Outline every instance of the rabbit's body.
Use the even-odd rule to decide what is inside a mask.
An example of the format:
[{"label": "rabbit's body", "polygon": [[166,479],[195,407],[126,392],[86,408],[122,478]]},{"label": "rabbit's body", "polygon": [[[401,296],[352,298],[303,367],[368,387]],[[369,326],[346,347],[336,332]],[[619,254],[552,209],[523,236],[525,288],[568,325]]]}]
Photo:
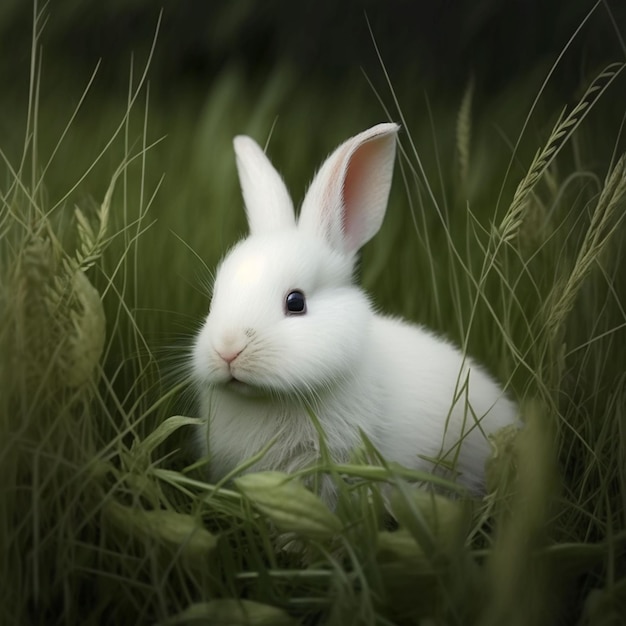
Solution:
[{"label": "rabbit's body", "polygon": [[435,458],[453,464],[461,482],[473,491],[481,491],[485,461],[491,449],[485,435],[516,420],[516,408],[496,383],[478,366],[449,343],[420,327],[375,313],[366,295],[351,281],[356,251],[379,229],[386,205],[395,151],[395,124],[378,125],[345,143],[328,159],[312,183],[297,223],[283,182],[256,145],[248,137],[235,140],[239,171],[252,235],[232,248],[218,270],[210,313],[195,343],[193,369],[208,427],[200,434],[203,450],[210,455],[211,476],[218,480],[274,442],[250,470],[270,469],[293,471],[314,463],[320,456],[319,434],[311,414],[316,416],[332,459],[344,463],[362,443],[362,431],[388,460],[418,469],[431,469]]}]

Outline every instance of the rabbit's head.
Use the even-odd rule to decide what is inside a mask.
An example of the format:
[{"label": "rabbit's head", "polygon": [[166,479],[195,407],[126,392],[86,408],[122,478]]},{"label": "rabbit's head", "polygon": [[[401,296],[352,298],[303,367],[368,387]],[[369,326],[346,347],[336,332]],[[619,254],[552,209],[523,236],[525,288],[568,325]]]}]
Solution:
[{"label": "rabbit's head", "polygon": [[238,170],[250,231],[250,235],[230,250],[218,268],[209,313],[195,343],[193,355],[193,375],[200,385],[220,385],[248,395],[307,396],[332,388],[352,371],[367,348],[367,329],[373,315],[366,295],[352,283],[353,267],[358,249],[376,234],[384,217],[391,183],[398,126],[390,123],[378,125],[346,141],[326,160],[309,187],[297,221],[290,197],[281,178],[258,145],[249,137],[236,137],[234,143]]}]

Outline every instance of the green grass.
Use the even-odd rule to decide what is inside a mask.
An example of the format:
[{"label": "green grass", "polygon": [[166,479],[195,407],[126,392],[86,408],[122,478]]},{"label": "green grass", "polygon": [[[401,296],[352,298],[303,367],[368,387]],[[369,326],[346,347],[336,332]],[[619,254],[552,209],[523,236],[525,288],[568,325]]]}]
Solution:
[{"label": "green grass", "polygon": [[[0,622],[4,624],[100,623],[365,624],[617,624],[626,607],[626,386],[625,171],[622,130],[624,74],[618,63],[598,70],[566,105],[533,79],[478,107],[471,85],[451,104],[422,97],[379,84],[390,118],[403,122],[400,158],[384,229],[364,251],[360,279],[383,309],[425,323],[455,340],[488,365],[520,400],[526,425],[522,433],[500,432],[489,469],[490,494],[482,501],[428,495],[410,485],[425,476],[385,464],[332,467],[324,460],[312,472],[332,472],[340,487],[338,508],[331,513],[295,479],[271,473],[244,476],[218,486],[205,483],[186,440],[193,416],[180,371],[190,342],[208,306],[210,268],[245,229],[231,146],[232,136],[244,131],[269,144],[269,152],[298,197],[321,158],[344,138],[387,116],[366,83],[328,94],[315,87],[305,88],[285,66],[262,84],[251,84],[235,65],[224,69],[201,103],[193,94],[178,94],[177,106],[151,101],[142,66],[131,67],[127,100],[97,92],[39,95],[45,85],[34,38],[30,95],[4,96],[3,108],[23,102],[23,142],[12,137],[1,147],[0,260]],[[389,487],[392,524],[381,495],[384,484]]]}]

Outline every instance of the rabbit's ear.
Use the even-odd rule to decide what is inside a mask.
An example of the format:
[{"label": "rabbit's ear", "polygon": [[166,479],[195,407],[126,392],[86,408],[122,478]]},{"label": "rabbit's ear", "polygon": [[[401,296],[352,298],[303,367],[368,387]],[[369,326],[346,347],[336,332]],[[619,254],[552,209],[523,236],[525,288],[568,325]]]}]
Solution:
[{"label": "rabbit's ear", "polygon": [[304,199],[299,220],[299,227],[324,238],[336,249],[349,254],[354,253],[377,233],[382,223],[386,209],[391,184],[396,147],[396,136],[399,126],[393,122],[377,125],[348,140],[334,151],[324,163],[313,180]]},{"label": "rabbit's ear", "polygon": [[281,177],[257,143],[251,138],[247,136],[236,136],[233,142],[239,179],[243,195],[250,232],[252,234],[271,232],[295,226],[295,215],[292,201]]}]

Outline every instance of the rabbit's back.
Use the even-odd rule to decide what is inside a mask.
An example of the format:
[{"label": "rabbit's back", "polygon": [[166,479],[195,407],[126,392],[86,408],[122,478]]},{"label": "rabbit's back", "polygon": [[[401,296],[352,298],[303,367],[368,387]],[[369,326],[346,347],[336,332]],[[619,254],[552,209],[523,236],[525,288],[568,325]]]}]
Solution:
[{"label": "rabbit's back", "polygon": [[[380,377],[378,384],[382,399],[380,406],[381,428],[378,439],[378,446],[385,457],[410,467],[428,469],[433,466],[419,457],[437,458],[443,456],[449,461],[455,461],[461,482],[473,489],[479,489],[483,480],[484,464],[491,450],[486,435],[516,421],[516,406],[486,371],[452,344],[423,328],[398,319],[378,316],[372,326],[372,370],[376,368]],[[462,445],[457,459],[457,444],[462,440]]]}]

